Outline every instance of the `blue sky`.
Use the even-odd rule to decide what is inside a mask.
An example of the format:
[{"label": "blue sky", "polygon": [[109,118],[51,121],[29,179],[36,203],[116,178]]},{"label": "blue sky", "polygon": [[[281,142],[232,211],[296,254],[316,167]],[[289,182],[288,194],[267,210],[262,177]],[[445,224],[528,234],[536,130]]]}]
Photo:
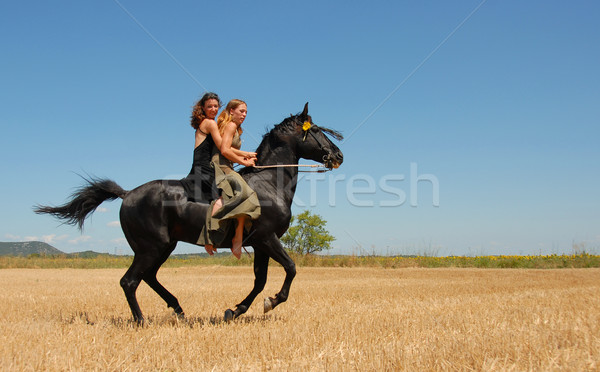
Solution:
[{"label": "blue sky", "polygon": [[[243,149],[253,150],[265,131],[291,113],[299,112],[307,100],[314,122],[343,131],[347,138],[338,144],[346,158],[341,168],[323,175],[304,174],[299,183],[294,214],[308,208],[328,221],[327,228],[337,239],[331,253],[428,254],[446,255],[572,253],[574,244],[596,253],[600,252],[600,145],[600,27],[600,3],[593,1],[471,1],[449,2],[419,1],[350,1],[176,2],[109,0],[101,2],[61,1],[3,2],[0,6],[0,66],[1,184],[0,241],[43,240],[66,252],[89,250],[130,253],[118,224],[119,202],[107,202],[89,219],[83,232],[32,212],[33,204],[61,204],[81,181],[77,173],[109,177],[128,190],[153,179],[182,178],[190,170],[194,140],[189,121],[191,107],[205,90],[216,91],[224,101],[239,97],[248,102]],[[180,243],[175,253],[200,252],[204,249]]]}]

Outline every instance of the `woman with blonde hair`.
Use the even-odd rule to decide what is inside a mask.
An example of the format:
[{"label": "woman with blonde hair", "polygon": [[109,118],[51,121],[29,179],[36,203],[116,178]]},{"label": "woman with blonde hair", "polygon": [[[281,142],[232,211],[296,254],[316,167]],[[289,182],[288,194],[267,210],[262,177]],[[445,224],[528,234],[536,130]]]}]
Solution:
[{"label": "woman with blonde hair", "polygon": [[207,223],[204,230],[199,239],[198,243],[220,245],[228,238],[235,226],[235,230],[232,240],[232,254],[240,259],[244,230],[249,230],[252,221],[260,216],[260,205],[256,194],[238,173],[233,170],[233,163],[239,163],[246,166],[255,166],[256,153],[241,151],[241,141],[240,136],[243,131],[241,126],[247,116],[247,106],[245,102],[237,99],[232,99],[216,120],[222,142],[214,148],[212,159],[215,173],[215,182],[221,194],[220,198],[214,201],[211,216],[207,216]]}]

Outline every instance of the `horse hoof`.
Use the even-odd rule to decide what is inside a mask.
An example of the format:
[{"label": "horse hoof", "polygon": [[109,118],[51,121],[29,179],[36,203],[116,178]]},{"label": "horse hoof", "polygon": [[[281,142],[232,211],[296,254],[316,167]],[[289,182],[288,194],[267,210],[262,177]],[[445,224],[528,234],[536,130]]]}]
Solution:
[{"label": "horse hoof", "polygon": [[264,312],[265,314],[273,309],[273,307],[270,297],[269,299],[268,297],[264,299]]},{"label": "horse hoof", "polygon": [[234,314],[232,310],[231,309],[227,309],[225,312],[224,316],[224,320],[225,322],[229,322],[234,319]]},{"label": "horse hoof", "polygon": [[177,313],[178,312],[173,312],[174,313],[172,314],[176,316],[178,320],[185,320],[185,314],[183,312]]}]

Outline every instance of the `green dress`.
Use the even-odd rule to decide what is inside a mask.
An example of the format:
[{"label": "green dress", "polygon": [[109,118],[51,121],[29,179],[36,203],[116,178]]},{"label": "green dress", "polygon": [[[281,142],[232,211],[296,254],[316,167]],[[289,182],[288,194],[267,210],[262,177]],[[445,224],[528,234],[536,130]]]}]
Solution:
[{"label": "green dress", "polygon": [[[256,194],[239,174],[233,170],[233,163],[222,155],[215,145],[211,163],[215,171],[215,181],[223,200],[223,206],[212,216],[212,208],[216,200],[211,202],[211,205],[207,212],[206,223],[198,239],[197,245],[213,244],[216,247],[221,247],[225,244],[230,242],[234,235],[238,217],[245,215],[248,217],[245,221],[245,231],[248,232],[252,224],[252,220],[256,220],[261,214],[260,204]],[[241,141],[237,131],[232,140],[232,148],[241,149]]]}]

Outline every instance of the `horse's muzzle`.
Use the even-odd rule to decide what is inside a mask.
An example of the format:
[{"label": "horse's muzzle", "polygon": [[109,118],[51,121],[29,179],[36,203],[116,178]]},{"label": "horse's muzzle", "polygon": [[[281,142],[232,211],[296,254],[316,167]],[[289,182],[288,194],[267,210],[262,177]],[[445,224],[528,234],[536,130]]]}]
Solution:
[{"label": "horse's muzzle", "polygon": [[[326,168],[333,169],[337,169],[341,164],[343,160],[343,156],[341,154],[338,156],[333,155],[332,153],[328,153],[328,154],[323,156],[323,163]],[[337,159],[335,158],[339,158],[339,160]]]}]

